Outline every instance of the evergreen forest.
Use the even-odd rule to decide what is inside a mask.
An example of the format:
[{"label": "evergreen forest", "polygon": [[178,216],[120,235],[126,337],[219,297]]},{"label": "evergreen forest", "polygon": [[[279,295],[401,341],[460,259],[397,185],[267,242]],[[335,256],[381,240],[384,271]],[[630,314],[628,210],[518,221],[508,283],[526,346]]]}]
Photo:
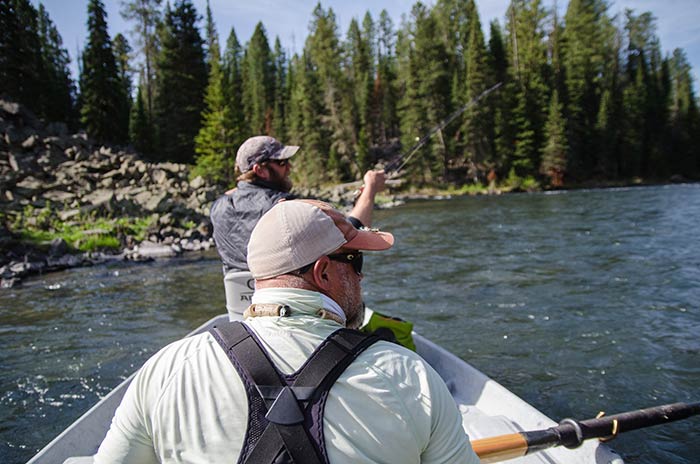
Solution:
[{"label": "evergreen forest", "polygon": [[[452,114],[462,113],[432,136],[413,154],[401,177],[414,187],[500,183],[557,188],[595,183],[697,180],[700,174],[700,117],[689,62],[682,48],[664,55],[652,13],[629,10],[613,16],[606,0],[569,0],[564,17],[538,0],[511,0],[503,20],[482,24],[474,0],[437,0],[433,7],[417,1],[400,21],[386,14],[353,19],[346,31],[340,31],[334,11],[318,3],[311,13],[303,49],[294,53],[259,22],[250,38],[240,38],[232,28],[220,44],[215,11],[198,12],[191,0],[122,0],[120,13],[133,29],[110,38],[106,10],[101,0],[88,0],[87,41],[78,52],[79,77],[71,79],[69,54],[46,9],[27,0],[5,0],[0,3],[0,94],[27,106],[44,121],[60,121],[102,143],[135,148],[145,159],[192,164],[194,174],[228,186],[235,181],[235,154],[239,144],[251,135],[268,134],[304,148],[295,158],[294,181],[306,187],[357,180],[368,167],[393,165]],[[500,87],[473,105],[469,103],[497,83]]]}]

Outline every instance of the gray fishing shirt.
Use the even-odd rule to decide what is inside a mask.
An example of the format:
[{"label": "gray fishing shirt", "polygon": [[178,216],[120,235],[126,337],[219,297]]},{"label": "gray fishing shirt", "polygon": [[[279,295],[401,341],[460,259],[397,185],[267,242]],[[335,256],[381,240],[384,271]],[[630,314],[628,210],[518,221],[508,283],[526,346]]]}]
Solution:
[{"label": "gray fishing shirt", "polygon": [[225,273],[232,270],[244,271],[248,270],[247,259],[247,246],[253,229],[261,217],[281,199],[290,199],[295,198],[292,194],[275,189],[261,182],[239,182],[236,189],[216,200],[212,206],[210,216],[213,227],[213,237],[215,241],[217,250],[222,260]]}]

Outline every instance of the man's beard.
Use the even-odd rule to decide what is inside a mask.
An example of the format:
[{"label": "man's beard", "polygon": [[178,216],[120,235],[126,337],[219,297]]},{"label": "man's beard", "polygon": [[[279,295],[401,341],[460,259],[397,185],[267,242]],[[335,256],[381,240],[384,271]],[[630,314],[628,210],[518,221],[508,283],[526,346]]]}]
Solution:
[{"label": "man's beard", "polygon": [[268,182],[274,186],[279,190],[285,192],[290,192],[293,185],[291,179],[287,176],[278,175],[277,171],[270,169],[270,178]]},{"label": "man's beard", "polygon": [[355,329],[359,329],[363,322],[364,318],[364,311],[365,305],[362,296],[361,289],[358,278],[347,274],[341,277],[342,293],[338,295],[336,301],[342,309],[346,316],[346,327]]},{"label": "man's beard", "polygon": [[364,301],[361,306],[356,306],[354,311],[350,311],[349,315],[346,311],[346,327],[353,329],[359,329],[364,321],[365,307]]}]

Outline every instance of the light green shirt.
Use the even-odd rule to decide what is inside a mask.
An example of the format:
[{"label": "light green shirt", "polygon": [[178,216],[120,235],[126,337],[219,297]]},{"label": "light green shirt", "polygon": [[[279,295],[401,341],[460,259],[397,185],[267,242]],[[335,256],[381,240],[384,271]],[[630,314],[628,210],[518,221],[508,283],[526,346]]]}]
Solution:
[{"label": "light green shirt", "polygon": [[[95,458],[95,463],[211,463],[236,462],[244,440],[248,414],[248,406],[243,384],[225,353],[209,333],[204,333],[172,343],[153,356],[136,375],[115,415],[110,429]],[[462,417],[445,384],[436,372],[414,352],[389,342],[377,342],[361,354],[345,371],[330,390],[324,414],[324,433],[330,463],[380,462],[385,463],[479,463],[462,428]],[[256,333],[275,364],[283,373],[291,373],[298,369],[320,343],[340,326],[335,322],[317,317],[315,313],[321,306],[330,309],[319,293],[300,290],[265,289],[256,292],[256,303],[272,302],[291,306],[291,317],[251,317],[244,322]]]}]

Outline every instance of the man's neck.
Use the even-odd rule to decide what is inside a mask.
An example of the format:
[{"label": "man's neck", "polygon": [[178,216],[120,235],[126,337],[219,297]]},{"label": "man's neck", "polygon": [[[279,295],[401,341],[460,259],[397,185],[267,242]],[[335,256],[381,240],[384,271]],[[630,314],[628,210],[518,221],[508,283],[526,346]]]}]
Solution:
[{"label": "man's neck", "polygon": [[286,188],[286,186],[281,184],[281,183],[269,180],[258,179],[250,181],[251,184],[261,187],[287,193],[291,190]]}]

